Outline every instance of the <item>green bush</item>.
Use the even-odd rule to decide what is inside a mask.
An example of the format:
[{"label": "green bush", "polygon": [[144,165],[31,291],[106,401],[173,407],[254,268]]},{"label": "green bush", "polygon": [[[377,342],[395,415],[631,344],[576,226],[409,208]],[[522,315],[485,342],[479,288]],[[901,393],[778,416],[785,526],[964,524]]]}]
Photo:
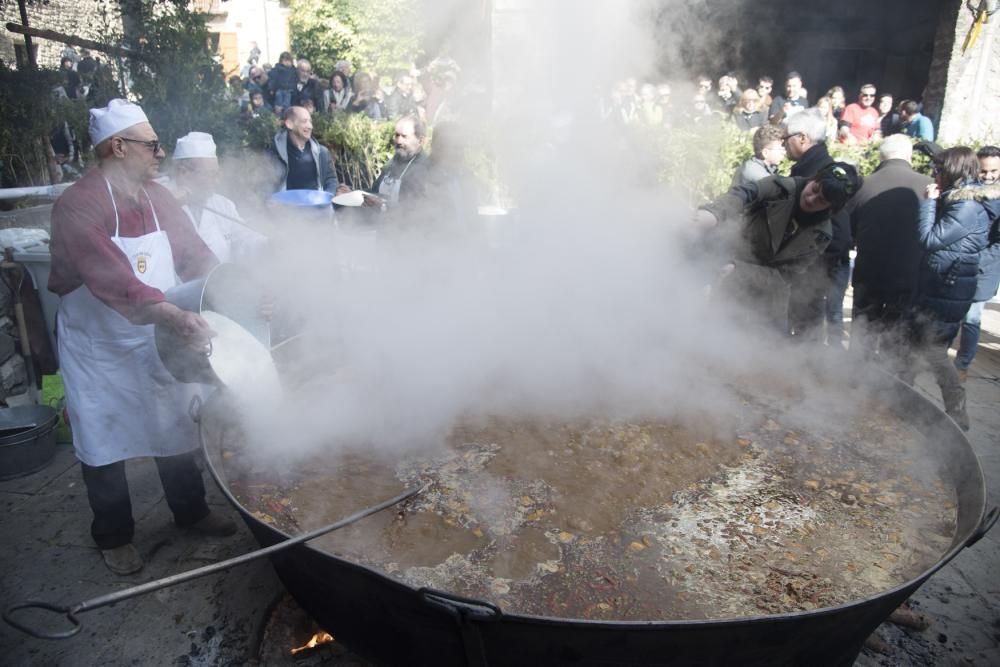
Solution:
[{"label": "green bush", "polygon": [[370,190],[385,163],[391,158],[393,151],[391,144],[394,126],[392,122],[380,122],[372,120],[363,114],[349,114],[339,111],[332,114],[313,114],[313,135],[316,140],[330,149],[337,167],[339,178],[356,189]]},{"label": "green bush", "polygon": [[142,26],[143,59],[130,59],[129,64],[133,92],[165,146],[172,149],[178,138],[193,130],[211,133],[222,154],[241,147],[243,140],[238,107],[228,98],[221,65],[216,62],[211,48],[205,15],[191,12],[187,8],[164,4],[161,10],[146,18]]},{"label": "green bush", "polygon": [[415,0],[290,0],[289,27],[291,48],[295,55],[308,58],[319,75],[327,78],[332,72],[338,59],[347,59],[357,70],[374,71],[382,74],[409,69],[419,53],[420,29]]},{"label": "green bush", "polygon": [[2,65],[0,69],[0,184],[11,187],[42,185],[50,183],[47,154],[47,143],[52,132],[64,122],[68,122],[78,137],[86,137],[87,121],[87,107],[83,101],[56,98],[52,90],[63,83],[63,75],[56,69],[18,70]]}]

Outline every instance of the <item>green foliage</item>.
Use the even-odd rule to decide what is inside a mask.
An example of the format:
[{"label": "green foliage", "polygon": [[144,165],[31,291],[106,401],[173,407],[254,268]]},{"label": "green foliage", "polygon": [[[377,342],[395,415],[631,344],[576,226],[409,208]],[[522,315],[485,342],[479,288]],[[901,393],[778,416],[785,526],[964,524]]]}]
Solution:
[{"label": "green foliage", "polygon": [[68,122],[79,136],[86,136],[87,110],[84,102],[70,99],[56,100],[51,90],[63,83],[63,75],[56,69],[16,70],[1,66],[0,71],[0,181],[5,186],[43,185],[48,183],[48,161],[46,155],[47,141],[52,132],[64,122]]},{"label": "green foliage", "polygon": [[358,70],[388,73],[394,70],[407,70],[419,54],[420,33],[416,0],[290,0],[289,25],[291,48],[295,55],[308,58],[312,63],[314,71],[325,77],[332,73],[337,60],[346,59]]},{"label": "green foliage", "polygon": [[276,116],[270,113],[266,113],[256,118],[252,118],[244,122],[244,131],[242,139],[242,146],[248,149],[264,151],[270,150],[274,136],[279,128],[279,122]]},{"label": "green foliage", "polygon": [[313,135],[316,140],[330,149],[337,167],[339,177],[356,189],[371,189],[384,164],[391,158],[393,152],[391,141],[394,127],[393,123],[373,121],[364,114],[347,114],[339,111],[333,114],[313,114]]},{"label": "green foliage", "polygon": [[874,142],[864,145],[848,145],[835,142],[828,142],[828,149],[833,159],[854,165],[863,177],[871,173],[878,167],[880,161],[879,154],[879,146],[881,142]]},{"label": "green foliage", "polygon": [[187,8],[166,5],[163,9],[146,18],[141,27],[143,60],[131,59],[129,65],[133,91],[165,146],[172,147],[178,138],[191,131],[211,132],[222,154],[242,143],[238,109],[232,101],[228,100],[221,66],[214,61],[204,15],[190,12]]},{"label": "green foliage", "polygon": [[642,130],[657,148],[660,157],[658,177],[661,182],[667,183],[686,195],[690,204],[696,204],[719,195],[729,189],[733,174],[739,165],[753,155],[751,135],[738,129],[729,122],[718,125],[681,125],[673,128],[647,127]]}]

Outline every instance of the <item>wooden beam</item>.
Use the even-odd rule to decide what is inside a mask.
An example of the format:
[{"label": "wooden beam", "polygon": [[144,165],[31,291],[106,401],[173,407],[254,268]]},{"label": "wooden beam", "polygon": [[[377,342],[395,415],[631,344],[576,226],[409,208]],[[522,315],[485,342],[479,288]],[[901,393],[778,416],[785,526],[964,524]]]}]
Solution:
[{"label": "wooden beam", "polygon": [[[33,44],[29,33],[25,33],[25,39],[26,57],[30,69],[36,69],[37,65],[34,52]],[[28,29],[28,19],[26,5],[26,0],[18,0],[19,10],[21,21],[25,28]]]},{"label": "wooden beam", "polygon": [[127,48],[102,43],[50,30],[37,29],[14,23],[6,23],[7,31],[25,35],[27,45],[31,36],[93,50],[109,54],[131,58],[142,59],[148,59],[145,55]]}]

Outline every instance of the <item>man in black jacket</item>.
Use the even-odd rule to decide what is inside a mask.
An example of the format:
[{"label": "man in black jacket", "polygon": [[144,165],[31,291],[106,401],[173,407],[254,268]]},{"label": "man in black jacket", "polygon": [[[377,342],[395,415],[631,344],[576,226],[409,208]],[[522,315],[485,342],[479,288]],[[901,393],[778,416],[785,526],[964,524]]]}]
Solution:
[{"label": "man in black jacket", "polygon": [[[824,316],[827,323],[826,339],[830,346],[841,346],[843,338],[843,302],[850,275],[849,253],[851,242],[849,222],[842,210],[832,215],[832,237],[821,258],[804,273],[796,278],[796,288],[789,303],[789,318],[790,332],[800,341],[822,341]],[[810,178],[833,162],[826,145],[826,123],[822,116],[811,109],[792,116],[787,123],[786,146],[789,158],[795,162],[791,170],[791,176]]]},{"label": "man in black jacket", "polygon": [[857,251],[852,283],[854,288],[851,351],[872,355],[877,349],[879,336],[891,331],[905,313],[911,301],[923,252],[918,244],[917,223],[920,201],[932,179],[914,171],[911,166],[912,142],[903,135],[891,135],[880,146],[881,165],[865,180],[860,192],[846,207]]},{"label": "man in black jacket", "polygon": [[310,62],[305,59],[300,59],[296,66],[296,74],[297,78],[295,88],[292,93],[292,104],[296,106],[304,106],[307,99],[312,101],[316,109],[323,111],[326,109],[321,107],[324,97],[318,79],[313,76]]}]

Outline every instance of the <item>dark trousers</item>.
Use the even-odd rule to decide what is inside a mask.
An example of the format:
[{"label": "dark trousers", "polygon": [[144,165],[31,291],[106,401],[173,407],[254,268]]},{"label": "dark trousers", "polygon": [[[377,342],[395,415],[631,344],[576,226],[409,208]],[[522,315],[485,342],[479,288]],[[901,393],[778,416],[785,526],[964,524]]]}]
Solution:
[{"label": "dark trousers", "polygon": [[[134,531],[134,523],[124,460],[107,465],[94,467],[81,463],[84,481],[87,488],[89,502],[94,515],[90,531],[99,549],[112,549],[132,542]],[[195,451],[179,455],[154,458],[168,505],[173,513],[176,524],[180,526],[190,525],[205,517],[210,512],[205,500],[205,489],[201,472],[195,461]]]},{"label": "dark trousers", "polygon": [[849,349],[851,353],[871,361],[880,349],[888,356],[895,354],[909,344],[907,331],[904,324],[910,312],[911,295],[907,293],[881,293],[862,284],[854,284],[851,340]]},{"label": "dark trousers", "polygon": [[[827,342],[832,345],[839,345],[844,338],[843,323],[843,303],[850,276],[850,265],[848,261],[832,260],[824,257],[809,266],[803,274],[796,275],[792,280],[792,294],[789,304],[789,322],[790,332],[799,340],[805,342]],[[827,326],[824,336],[824,320]]]},{"label": "dark trousers", "polygon": [[911,297],[907,294],[880,294],[861,285],[854,285],[854,308],[850,352],[866,360],[874,359],[877,350],[880,359],[892,373],[908,384],[912,384],[916,374],[916,362],[919,357],[928,365],[941,390],[946,412],[951,413],[965,410],[966,395],[957,371],[948,357],[949,343],[959,330],[959,323],[943,323],[910,307]]}]

